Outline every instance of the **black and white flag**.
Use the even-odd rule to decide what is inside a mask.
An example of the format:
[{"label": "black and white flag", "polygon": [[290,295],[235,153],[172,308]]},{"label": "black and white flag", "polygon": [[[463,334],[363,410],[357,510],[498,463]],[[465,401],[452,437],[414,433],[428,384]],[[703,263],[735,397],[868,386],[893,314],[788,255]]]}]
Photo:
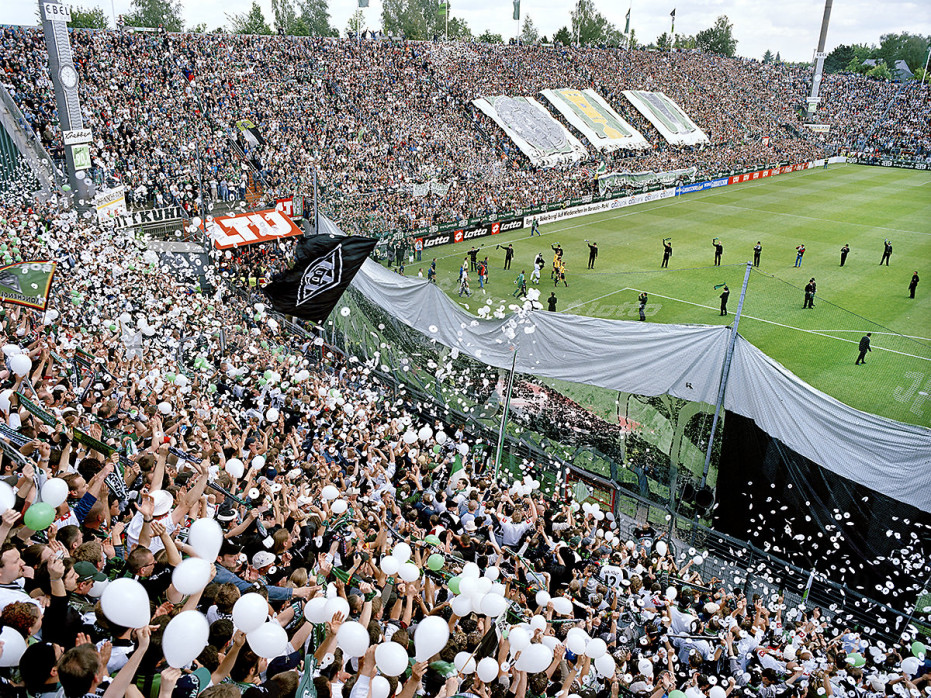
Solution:
[{"label": "black and white flag", "polygon": [[281,275],[264,288],[264,292],[274,309],[286,315],[292,315],[321,324],[328,316],[349,284],[377,243],[375,239],[354,236],[316,235],[302,240],[297,256],[298,260],[293,269]]}]

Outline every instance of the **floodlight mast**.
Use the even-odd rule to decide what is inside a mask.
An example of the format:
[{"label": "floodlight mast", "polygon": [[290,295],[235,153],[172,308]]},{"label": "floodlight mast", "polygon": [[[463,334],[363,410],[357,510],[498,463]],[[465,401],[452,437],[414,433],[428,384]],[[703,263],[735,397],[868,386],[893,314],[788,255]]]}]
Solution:
[{"label": "floodlight mast", "polygon": [[806,120],[810,121],[814,114],[820,101],[819,92],[820,85],[822,78],[824,60],[826,56],[825,49],[827,32],[832,8],[833,0],[825,0],[825,4],[820,33],[818,47],[814,55],[814,69],[811,92],[807,100],[807,107]]}]

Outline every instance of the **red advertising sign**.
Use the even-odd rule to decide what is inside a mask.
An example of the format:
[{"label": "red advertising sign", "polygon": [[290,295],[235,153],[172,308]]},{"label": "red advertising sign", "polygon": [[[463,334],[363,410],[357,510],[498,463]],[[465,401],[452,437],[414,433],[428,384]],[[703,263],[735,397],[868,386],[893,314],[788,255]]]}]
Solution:
[{"label": "red advertising sign", "polygon": [[276,200],[276,206],[275,210],[288,216],[294,218],[293,207],[293,197],[288,197],[286,198],[281,198]]},{"label": "red advertising sign", "polygon": [[263,211],[218,217],[207,223],[207,231],[217,249],[225,249],[256,244],[300,235],[304,232],[292,222],[287,215],[277,210],[271,209]]}]

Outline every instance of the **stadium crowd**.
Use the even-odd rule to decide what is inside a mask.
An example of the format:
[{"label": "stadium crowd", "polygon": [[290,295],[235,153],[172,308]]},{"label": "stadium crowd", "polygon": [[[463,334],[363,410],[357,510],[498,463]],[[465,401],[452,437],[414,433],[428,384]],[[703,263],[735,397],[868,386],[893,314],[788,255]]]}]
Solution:
[{"label": "stadium crowd", "polygon": [[[722,171],[782,161],[812,159],[845,148],[887,149],[905,155],[927,155],[929,99],[922,90],[845,75],[826,76],[821,112],[832,127],[827,144],[802,128],[797,112],[803,106],[810,79],[807,71],[793,67],[691,53],[393,42],[186,34],[161,36],[141,33],[72,32],[75,60],[80,72],[85,120],[96,136],[93,174],[98,183],[125,183],[138,207],[182,204],[192,212],[203,211],[212,202],[246,198],[250,176],[261,182],[265,198],[310,195],[315,170],[330,213],[347,228],[379,232],[409,229],[594,193],[595,168],[603,162],[611,169],[637,171],[698,167],[700,177]],[[535,95],[544,88],[592,86],[649,139],[652,149],[600,156],[590,147],[588,158],[572,168],[534,169],[500,129],[470,103],[473,98],[490,94]],[[2,29],[1,76],[35,133],[55,155],[61,153],[43,39],[35,29]],[[711,139],[707,148],[669,146],[621,94],[624,89],[661,90],[678,102]],[[245,142],[233,125],[244,118],[258,125],[264,143]],[[413,196],[413,186],[433,181],[451,185],[446,195]],[[881,128],[872,129],[894,95],[897,99]]]},{"label": "stadium crowd", "polygon": [[739,579],[710,578],[701,553],[678,550],[653,530],[632,530],[596,505],[569,504],[529,476],[513,483],[496,481],[460,425],[423,420],[415,404],[391,396],[371,375],[371,365],[333,353],[318,338],[285,333],[263,304],[233,291],[234,270],[208,271],[209,295],[170,277],[156,255],[125,233],[101,228],[75,213],[5,205],[2,219],[15,255],[60,260],[50,308],[44,313],[16,306],[3,307],[5,367],[0,372],[3,450],[0,489],[0,677],[5,695],[81,696],[378,696],[634,695],[661,698],[779,695],[916,696],[930,686],[931,669],[913,632],[893,642],[847,627],[845,616],[788,604],[777,594],[745,596]]}]

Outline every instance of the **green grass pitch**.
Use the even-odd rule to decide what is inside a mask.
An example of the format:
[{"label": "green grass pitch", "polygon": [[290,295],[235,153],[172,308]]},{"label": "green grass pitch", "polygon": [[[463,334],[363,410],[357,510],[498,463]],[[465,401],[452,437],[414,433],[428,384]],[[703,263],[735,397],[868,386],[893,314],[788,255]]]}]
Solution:
[{"label": "green grass pitch", "polygon": [[[746,266],[758,239],[763,246],[761,267],[752,273],[739,330],[744,337],[813,386],[854,407],[905,422],[928,426],[931,416],[931,172],[836,164],[826,171],[819,168],[542,226],[542,237],[529,238],[529,229],[481,239],[480,259],[487,254],[491,263],[488,290],[483,293],[472,273],[472,298],[458,298],[457,273],[469,243],[428,250],[422,262],[407,266],[407,275],[426,270],[433,255],[438,259],[438,285],[473,313],[490,298],[494,307],[513,303],[514,279],[522,268],[529,278],[536,252],[543,252],[546,263],[540,283],[541,301],[556,290],[558,311],[638,322],[637,300],[640,290],[649,293],[648,322],[710,324],[732,323]],[[569,287],[555,287],[550,279],[551,243],[564,247]],[[860,336],[873,332],[873,350],[864,366],[854,366]],[[719,316],[719,293],[714,286],[723,282],[730,287],[729,317]],[[803,309],[804,285],[814,276],[818,287],[814,309]],[[513,242],[516,254],[510,271],[503,271],[504,253],[494,245]],[[674,252],[668,269],[661,269],[662,239],[671,236]],[[594,270],[587,270],[587,239],[598,243],[599,255]],[[724,243],[723,267],[713,267],[713,237]],[[879,266],[886,237],[894,244],[890,266]],[[915,300],[908,298],[908,285],[915,270],[921,277]],[[851,249],[845,268],[839,266],[839,249],[847,242]],[[794,268],[796,245],[807,246],[801,268]]]}]

